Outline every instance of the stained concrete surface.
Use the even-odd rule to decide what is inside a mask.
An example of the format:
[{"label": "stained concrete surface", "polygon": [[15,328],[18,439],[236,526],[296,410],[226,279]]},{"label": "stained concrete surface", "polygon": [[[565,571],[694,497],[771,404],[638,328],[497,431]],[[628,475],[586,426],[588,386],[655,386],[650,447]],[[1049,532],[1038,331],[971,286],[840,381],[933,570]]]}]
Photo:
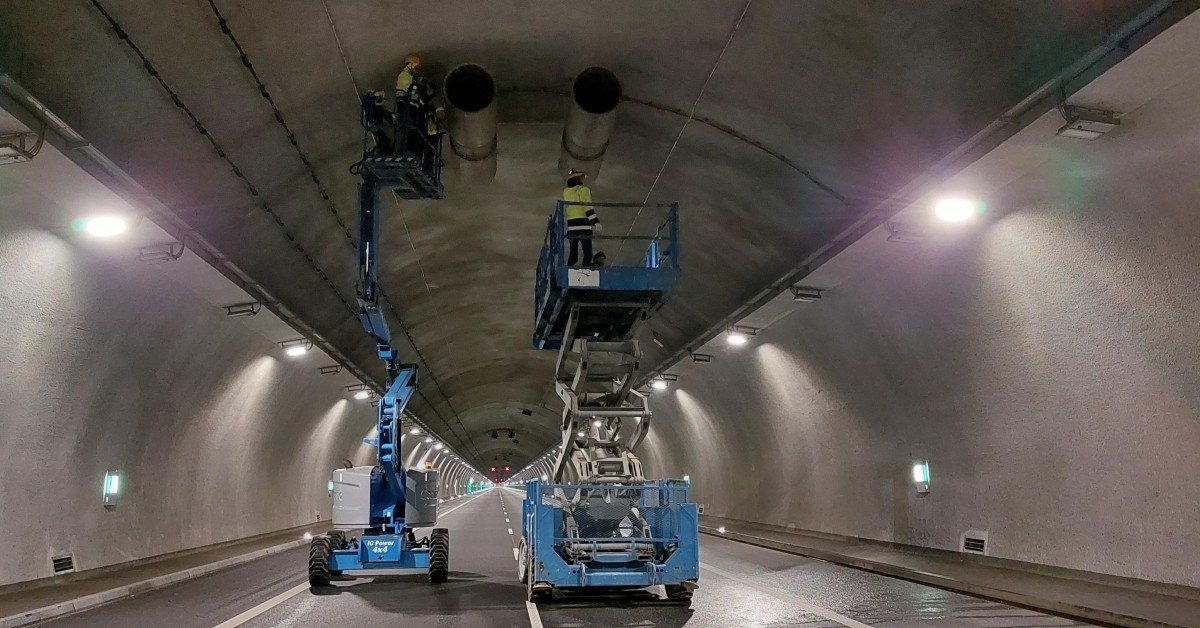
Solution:
[{"label": "stained concrete surface", "polygon": [[[401,352],[424,363],[428,381],[413,409],[481,467],[506,456],[519,466],[553,441],[556,421],[546,358],[528,349],[531,279],[544,217],[560,189],[554,171],[564,101],[551,95],[524,100],[526,92],[562,92],[575,71],[596,63],[613,68],[631,99],[620,108],[618,129],[595,195],[606,200],[681,200],[685,206],[684,285],[654,324],[670,350],[680,347],[881,198],[891,193],[1091,48],[1150,2],[1065,3],[789,2],[783,0],[646,3],[610,1],[550,9],[523,2],[442,2],[402,11],[382,0],[351,4],[288,1],[245,3],[188,1],[165,10],[132,0],[31,3],[8,0],[0,32],[0,62],[34,93],[360,365],[379,373],[371,346],[353,319],[352,229],[356,181],[344,169],[358,158],[357,91],[388,83],[404,53],[424,52],[434,75],[461,61],[480,61],[497,76],[505,118],[501,130],[498,181],[474,190],[448,179],[448,199],[438,203],[407,203],[390,214],[383,282],[417,349],[401,337]],[[312,167],[305,166],[256,82],[266,88]],[[520,431],[519,443],[488,441],[488,431],[498,424]],[[743,140],[696,121],[680,133],[692,108],[698,117],[734,129]],[[222,17],[246,55],[257,81],[219,25]],[[156,82],[131,46],[139,49],[167,87]],[[129,40],[120,40],[100,8],[115,20]],[[667,353],[648,347],[647,365]],[[224,155],[196,130],[197,121]]]},{"label": "stained concrete surface", "polygon": [[[814,304],[795,303],[793,312],[738,349],[714,343],[712,364],[681,364],[671,391],[655,397],[655,424],[645,447],[652,475],[692,475],[696,499],[717,516],[958,551],[964,532],[986,531],[991,556],[1197,587],[1200,528],[1190,513],[1200,500],[1200,458],[1194,445],[1200,438],[1200,321],[1192,314],[1200,306],[1198,185],[1194,172],[1200,91],[1194,52],[1198,22],[1193,14],[1158,52],[1148,47],[1112,80],[1104,76],[1084,91],[1097,102],[1134,101],[1120,132],[1090,143],[1054,137],[1055,119],[1029,127],[1040,138],[1019,138],[1032,157],[1026,172],[993,193],[981,221],[949,228],[929,224],[924,242],[908,245],[879,240],[877,257]],[[921,498],[911,484],[910,466],[924,459],[930,463],[931,492]]]}]

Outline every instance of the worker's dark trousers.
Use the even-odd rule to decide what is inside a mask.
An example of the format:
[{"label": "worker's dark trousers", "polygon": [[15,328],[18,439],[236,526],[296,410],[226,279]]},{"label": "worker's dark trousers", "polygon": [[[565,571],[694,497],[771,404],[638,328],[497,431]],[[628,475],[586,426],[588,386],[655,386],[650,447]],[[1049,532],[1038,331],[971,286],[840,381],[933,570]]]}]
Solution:
[{"label": "worker's dark trousers", "polygon": [[583,265],[590,265],[592,262],[593,251],[592,244],[592,232],[589,230],[585,232],[581,231],[572,232],[568,232],[568,236],[571,237],[570,244],[570,249],[567,266],[576,266],[578,262],[579,247],[582,245],[583,251]]}]

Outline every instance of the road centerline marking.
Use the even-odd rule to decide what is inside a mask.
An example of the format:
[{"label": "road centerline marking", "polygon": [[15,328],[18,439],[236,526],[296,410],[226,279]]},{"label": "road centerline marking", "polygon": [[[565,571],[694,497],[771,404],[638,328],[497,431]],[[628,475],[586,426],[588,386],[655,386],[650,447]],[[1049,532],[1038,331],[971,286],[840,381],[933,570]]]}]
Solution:
[{"label": "road centerline marking", "polygon": [[526,607],[530,622],[532,628],[544,628],[540,616],[538,609],[536,604],[526,601]]},{"label": "road centerline marking", "polygon": [[761,592],[793,605],[805,611],[822,617],[840,624],[849,628],[872,628],[871,626],[822,607],[800,600],[797,595],[772,587],[756,583],[743,576],[729,572],[705,563],[701,562],[700,567],[717,575],[751,587]]}]

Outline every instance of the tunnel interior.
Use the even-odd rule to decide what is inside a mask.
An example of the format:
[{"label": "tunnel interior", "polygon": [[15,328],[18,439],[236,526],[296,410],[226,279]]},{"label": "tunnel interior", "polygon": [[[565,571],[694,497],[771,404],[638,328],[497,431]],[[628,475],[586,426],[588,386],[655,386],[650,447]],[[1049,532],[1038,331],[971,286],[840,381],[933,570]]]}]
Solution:
[{"label": "tunnel interior", "polygon": [[[605,236],[616,237],[659,219],[639,211],[628,225],[603,203],[680,204],[680,277],[669,299],[638,327],[641,391],[648,395],[653,425],[638,454],[651,478],[686,478],[714,556],[710,582],[745,558],[726,536],[797,535],[1199,598],[1200,529],[1189,511],[1199,501],[1200,351],[1196,184],[1200,23],[1189,1],[961,5],[710,0],[647,6],[616,0],[535,17],[524,2],[454,2],[405,16],[381,0],[356,4],[193,2],[151,13],[132,0],[2,5],[0,35],[0,376],[2,533],[21,540],[0,556],[0,611],[7,593],[282,532],[296,536],[329,525],[333,468],[375,465],[376,408],[388,377],[358,317],[358,178],[349,168],[363,159],[360,95],[391,86],[406,55],[417,51],[447,108],[443,199],[406,200],[387,192],[379,200],[381,306],[402,361],[417,365],[419,384],[400,426],[403,465],[438,470],[448,520],[504,551],[471,567],[490,580],[520,536],[520,495],[499,485],[550,477],[562,442],[563,402],[553,386],[557,354],[530,347],[537,267],[549,215],[564,192],[565,129],[576,123],[605,172],[588,180]],[[129,219],[126,233],[97,238],[86,220],[111,215]],[[787,582],[765,579],[757,593],[778,597]]]}]

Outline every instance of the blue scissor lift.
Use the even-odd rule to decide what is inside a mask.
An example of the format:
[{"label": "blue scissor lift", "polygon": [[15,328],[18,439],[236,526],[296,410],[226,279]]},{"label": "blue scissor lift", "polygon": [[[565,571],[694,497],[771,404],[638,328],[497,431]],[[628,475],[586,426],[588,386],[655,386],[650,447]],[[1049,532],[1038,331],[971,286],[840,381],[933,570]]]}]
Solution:
[{"label": "blue scissor lift", "polygon": [[[669,599],[688,603],[699,576],[697,505],[689,501],[689,484],[682,480],[646,480],[634,451],[647,434],[651,417],[646,396],[633,388],[641,358],[635,335],[639,325],[663,304],[679,278],[678,205],[590,203],[608,225],[629,226],[625,236],[577,236],[566,234],[565,209],[571,204],[561,200],[550,218],[538,265],[535,295],[533,344],[536,349],[557,350],[555,388],[564,404],[561,447],[552,478],[526,483],[518,571],[530,601],[548,598],[553,591],[604,588],[635,589],[664,584]],[[567,266],[566,250],[572,238],[592,237],[594,249],[609,249],[605,266]]]},{"label": "blue scissor lift", "polygon": [[449,534],[445,528],[434,528],[428,537],[417,539],[414,528],[432,526],[436,522],[438,474],[434,469],[405,469],[401,456],[401,423],[406,406],[417,387],[417,365],[400,362],[380,303],[376,261],[380,240],[379,196],[382,190],[392,190],[401,199],[443,199],[441,135],[430,122],[434,106],[426,99],[414,103],[415,89],[386,98],[374,91],[362,98],[362,122],[365,129],[363,159],[350,168],[359,177],[358,291],[359,319],[376,342],[378,355],[386,364],[387,386],[378,403],[377,435],[364,441],[377,447],[375,466],[335,470],[333,480],[334,532],[312,538],[307,568],[311,586],[324,586],[344,571],[386,569],[427,569],[431,583],[446,582],[449,568]]}]

